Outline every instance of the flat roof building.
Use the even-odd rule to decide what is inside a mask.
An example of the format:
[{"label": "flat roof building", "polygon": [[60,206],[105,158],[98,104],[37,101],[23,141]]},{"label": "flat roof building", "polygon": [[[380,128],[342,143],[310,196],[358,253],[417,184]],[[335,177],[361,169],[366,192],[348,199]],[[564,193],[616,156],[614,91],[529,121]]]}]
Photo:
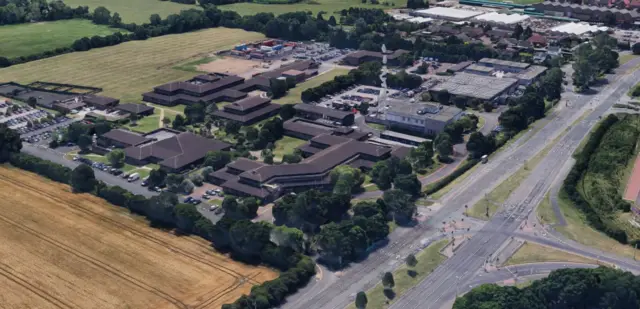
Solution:
[{"label": "flat roof building", "polygon": [[554,27],[549,30],[550,33],[568,34],[577,35],[582,35],[588,33],[593,33],[604,32],[608,31],[608,27],[593,25],[586,23],[580,23],[570,22]]},{"label": "flat roof building", "polygon": [[422,16],[453,21],[461,21],[466,20],[479,15],[485,13],[481,11],[476,11],[460,9],[445,7],[432,7],[432,8],[414,11],[416,15]]},{"label": "flat roof building", "polygon": [[511,61],[503,60],[492,58],[483,58],[476,63],[486,67],[494,68],[496,71],[500,71],[518,73],[531,65],[528,63],[517,62]]},{"label": "flat roof building", "polygon": [[446,125],[455,121],[465,114],[463,111],[457,107],[428,103],[408,103],[404,102],[400,103],[390,104],[390,108],[385,112],[386,122],[389,127],[413,132],[423,136],[434,136],[443,131]]},{"label": "flat roof building", "polygon": [[446,81],[435,86],[429,90],[433,94],[439,92],[446,91],[452,95],[478,99],[486,101],[491,101],[503,94],[509,93],[517,87],[518,80],[514,78],[502,78],[465,73],[463,72],[455,75]]},{"label": "flat roof building", "polygon": [[342,125],[349,126],[353,124],[355,117],[353,113],[349,112],[341,111],[329,108],[321,107],[316,105],[303,103],[301,104],[296,104],[294,107],[298,116],[302,118],[313,119],[311,120],[320,119],[326,119],[334,122],[338,122]]},{"label": "flat roof building", "polygon": [[357,140],[362,140],[369,136],[367,133],[348,127],[337,127],[333,125],[317,122],[310,120],[295,117],[284,122],[283,124],[284,134],[290,136],[306,140],[309,140],[316,136],[324,134],[329,134],[339,136],[343,136]]},{"label": "flat roof building", "polygon": [[494,70],[494,68],[476,64],[471,64],[464,69],[464,72],[469,73],[483,75],[490,75]]},{"label": "flat roof building", "polygon": [[106,148],[114,147],[119,148],[125,148],[140,145],[152,141],[151,139],[147,138],[140,134],[126,130],[120,129],[113,129],[99,137],[96,142],[100,146]]},{"label": "flat roof building", "polygon": [[622,24],[631,24],[640,19],[640,13],[634,10],[614,8],[615,7],[586,5],[564,2],[556,2],[546,1],[542,3],[537,3],[532,5],[535,9],[547,15],[559,17],[567,17],[589,22],[607,22],[611,13],[615,18],[617,23]]},{"label": "flat roof building", "polygon": [[506,14],[494,12],[484,14],[477,16],[473,18],[478,21],[496,25],[513,25],[524,21],[530,18],[528,15],[516,14]]},{"label": "flat roof building", "polygon": [[271,99],[257,96],[253,96],[224,106],[222,110],[217,110],[212,115],[225,119],[239,122],[245,125],[249,125],[277,114],[282,106],[278,104],[271,103]]}]

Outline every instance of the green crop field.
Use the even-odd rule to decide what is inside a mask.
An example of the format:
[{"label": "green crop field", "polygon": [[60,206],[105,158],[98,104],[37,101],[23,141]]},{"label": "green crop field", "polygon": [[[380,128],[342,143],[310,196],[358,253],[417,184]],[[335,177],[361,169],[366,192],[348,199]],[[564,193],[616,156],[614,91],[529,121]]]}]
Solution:
[{"label": "green crop field", "polygon": [[134,22],[140,24],[149,22],[150,15],[154,14],[158,14],[163,18],[171,14],[178,13],[182,10],[194,8],[196,9],[200,9],[200,7],[196,5],[187,5],[168,1],[148,0],[111,0],[107,1],[97,0],[65,0],[64,3],[72,7],[83,6],[88,6],[91,13],[96,7],[103,6],[109,10],[112,14],[115,12],[119,13],[123,21],[127,23]]},{"label": "green crop field", "polygon": [[[261,4],[245,2],[218,6],[219,9],[224,10],[236,11],[241,15],[252,15],[257,13],[266,12],[277,14],[281,14],[289,12],[302,11],[311,11],[314,15],[321,11],[325,11],[330,15],[337,15],[336,12],[353,7],[375,8],[388,9],[406,5],[406,0],[401,0],[397,1],[393,0],[389,0],[390,6],[378,5],[374,5],[369,2],[364,4],[359,0],[312,0],[294,4]],[[382,4],[384,1],[380,1]]]},{"label": "green crop field", "polygon": [[68,47],[76,40],[83,37],[90,37],[96,35],[104,36],[117,32],[126,32],[126,30],[111,28],[101,25],[96,25],[87,20],[73,19],[75,20],[64,20],[58,21],[0,26],[0,56],[8,58],[31,55],[58,48],[64,47]]},{"label": "green crop field", "polygon": [[100,87],[104,89],[102,94],[118,98],[125,102],[140,102],[142,93],[151,91],[153,87],[166,82],[190,79],[195,73],[172,69],[177,64],[201,58],[211,52],[232,47],[239,41],[251,41],[264,38],[263,34],[236,29],[216,28],[200,31],[159,37],[143,41],[133,41],[110,47],[95,49],[85,52],[77,52],[0,69],[0,82],[14,81],[22,83],[29,83],[37,80]]}]

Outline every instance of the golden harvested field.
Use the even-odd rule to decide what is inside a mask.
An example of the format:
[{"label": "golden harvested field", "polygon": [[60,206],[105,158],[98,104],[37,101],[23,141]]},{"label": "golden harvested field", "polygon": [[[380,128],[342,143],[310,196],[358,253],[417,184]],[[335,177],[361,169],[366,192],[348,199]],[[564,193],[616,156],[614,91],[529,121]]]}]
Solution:
[{"label": "golden harvested field", "polygon": [[37,175],[2,166],[0,170],[0,273],[0,308],[70,309],[75,308],[190,308],[197,309],[220,308],[222,304],[231,302],[244,293],[248,293],[253,285],[275,278],[277,274],[269,269],[241,264],[214,252],[206,241],[191,237],[179,237],[148,226],[144,220],[132,217],[125,211],[90,195],[78,195],[71,193],[68,186],[49,181]]},{"label": "golden harvested field", "polygon": [[32,82],[37,80],[100,87],[104,89],[103,94],[115,97],[125,101],[140,101],[142,93],[151,91],[154,86],[171,81],[188,79],[197,74],[174,69],[175,65],[199,59],[215,51],[231,48],[239,42],[248,42],[265,38],[261,33],[249,32],[240,29],[214,28],[200,31],[159,37],[141,41],[133,41],[114,46],[96,49],[85,52],[77,52],[31,62],[6,68],[0,70],[0,82],[14,81],[22,83]]}]

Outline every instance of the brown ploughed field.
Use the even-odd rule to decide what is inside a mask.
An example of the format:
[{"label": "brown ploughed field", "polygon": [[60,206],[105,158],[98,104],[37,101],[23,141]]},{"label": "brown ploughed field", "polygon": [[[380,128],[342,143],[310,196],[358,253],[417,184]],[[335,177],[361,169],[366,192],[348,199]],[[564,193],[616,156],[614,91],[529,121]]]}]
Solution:
[{"label": "brown ploughed field", "polygon": [[238,297],[249,292],[252,286],[276,277],[277,273],[266,268],[244,265],[215,252],[205,240],[193,237],[179,237],[167,232],[149,227],[145,220],[130,215],[126,209],[119,208],[88,194],[72,194],[68,186],[49,181],[37,175],[0,165],[0,308],[70,309],[75,308],[159,308],[184,308],[197,309],[220,308],[222,304],[233,302]]}]

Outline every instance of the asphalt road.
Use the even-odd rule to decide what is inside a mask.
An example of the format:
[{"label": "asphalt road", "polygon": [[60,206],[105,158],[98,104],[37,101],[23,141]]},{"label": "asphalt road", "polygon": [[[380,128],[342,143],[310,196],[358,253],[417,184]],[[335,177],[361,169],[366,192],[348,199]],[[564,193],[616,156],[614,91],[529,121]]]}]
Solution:
[{"label": "asphalt road", "polygon": [[388,244],[370,254],[368,258],[341,271],[339,278],[334,278],[331,284],[322,283],[302,299],[293,296],[282,308],[343,308],[353,300],[356,293],[374,286],[380,279],[380,274],[393,269],[402,264],[406,255],[419,250],[430,243],[430,238],[438,234],[437,225],[461,215],[464,205],[472,205],[520,168],[524,162],[532,157],[558,136],[591,107],[590,102],[595,106],[607,100],[595,113],[570,131],[569,138],[550,151],[545,161],[538,165],[532,174],[514,194],[507,204],[516,205],[508,212],[497,215],[486,225],[488,230],[505,231],[504,235],[497,233],[480,233],[473,238],[423,282],[399,299],[391,308],[420,308],[420,304],[429,303],[439,304],[455,296],[455,286],[461,282],[469,282],[488,257],[509,237],[509,233],[516,231],[520,223],[517,219],[527,215],[539,201],[554,178],[549,176],[560,170],[558,162],[564,163],[582,137],[586,134],[597,119],[606,110],[640,78],[640,74],[636,73],[633,77],[620,80],[613,75],[611,85],[596,95],[590,96],[569,92],[563,94],[562,105],[548,116],[546,122],[537,125],[505,149],[491,157],[490,162],[479,166],[474,173],[460,183],[443,198],[444,207],[414,228],[398,229],[390,235]]},{"label": "asphalt road", "polygon": [[[580,101],[571,102],[577,107],[581,104],[594,107],[593,112],[575,126],[553,147],[548,155],[533,169],[531,173],[509,197],[502,209],[482,228],[505,233],[479,233],[473,236],[455,255],[444,262],[426,279],[403,296],[390,307],[406,309],[420,308],[422,304],[427,303],[432,304],[434,308],[440,308],[449,300],[455,297],[456,288],[459,284],[471,281],[476,273],[491,256],[508,238],[510,233],[514,232],[541,201],[555,179],[579,144],[602,115],[625,94],[628,89],[640,80],[640,71],[636,71],[631,75],[615,82],[595,96],[587,103],[586,96]],[[536,135],[527,141],[528,146],[520,149],[531,149],[531,153],[538,153],[534,150],[553,139],[553,133],[561,133],[564,126],[573,122],[571,118],[560,116],[550,122]],[[524,160],[516,151],[507,164]],[[574,98],[578,99],[582,96],[576,94]],[[564,125],[558,122],[564,118]],[[540,137],[548,137],[542,141]],[[579,116],[580,112],[573,115]]]}]

